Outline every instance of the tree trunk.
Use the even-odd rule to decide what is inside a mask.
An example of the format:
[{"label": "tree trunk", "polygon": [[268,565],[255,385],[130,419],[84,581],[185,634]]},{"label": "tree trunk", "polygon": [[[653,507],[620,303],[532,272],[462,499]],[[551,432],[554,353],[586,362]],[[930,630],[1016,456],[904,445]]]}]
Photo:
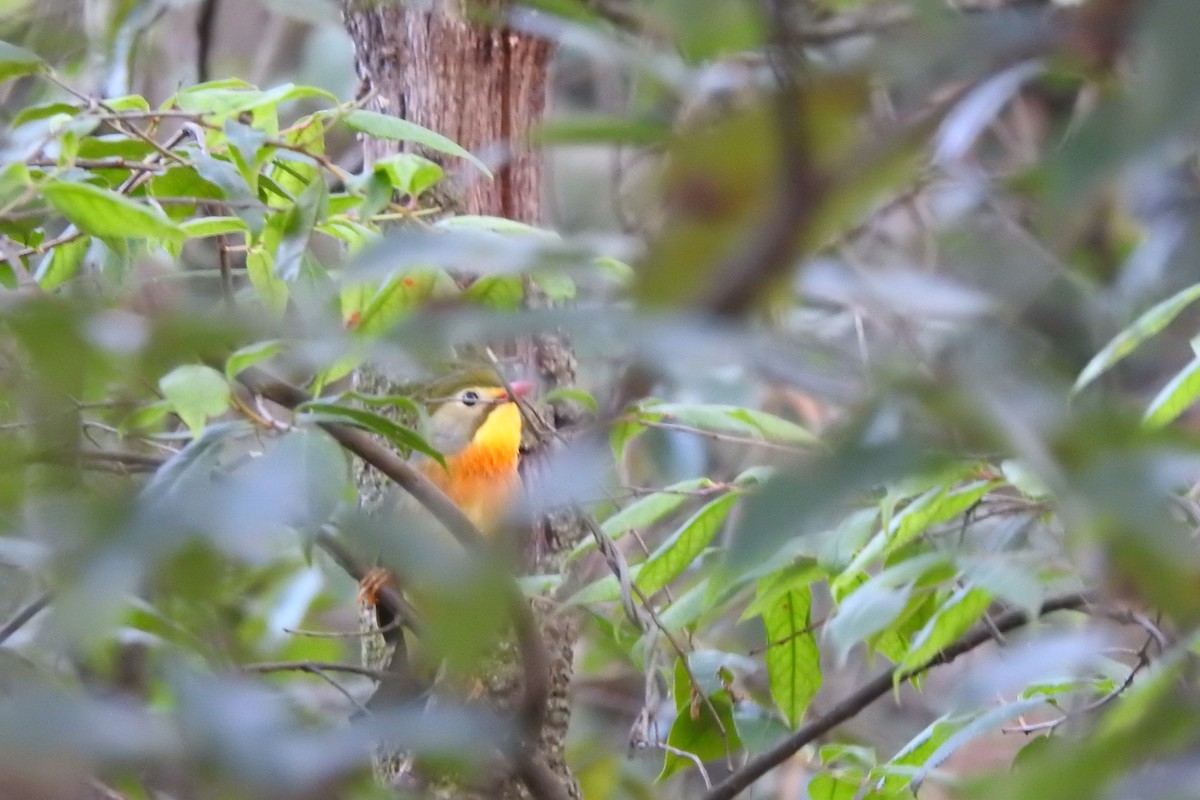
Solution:
[{"label": "tree trunk", "polygon": [[[467,19],[459,2],[380,2],[376,0],[344,0],[345,24],[355,42],[357,69],[369,96],[368,107],[430,128],[483,157],[496,176],[490,181],[475,168],[432,153],[421,153],[441,163],[450,177],[435,200],[448,212],[499,216],[537,225],[540,215],[541,177],[539,158],[524,146],[527,132],[541,121],[544,107],[550,46],[546,41],[505,28],[491,27]],[[550,695],[536,759],[553,771],[566,797],[580,798],[579,789],[564,760],[564,742],[570,717],[567,700],[577,626],[572,616],[545,612],[534,606],[548,658]],[[558,336],[542,336],[519,347],[544,384],[551,387],[573,384],[575,361],[570,351]],[[480,677],[488,700],[499,709],[512,708],[521,696],[521,665],[514,661],[513,648],[507,646],[489,660],[488,673]],[[541,567],[554,569],[563,550],[576,540],[580,527],[573,519],[543,520],[538,536],[553,546],[540,549]],[[430,788],[437,796],[459,798],[529,798],[525,784],[510,775],[491,788],[448,786],[441,782]],[[396,142],[364,140],[364,154],[367,164],[401,149]],[[386,391],[376,376],[363,375],[371,390]],[[373,494],[372,477],[363,475],[364,494]],[[491,2],[485,10],[495,13],[500,8]]]},{"label": "tree trunk", "polygon": [[[495,179],[490,181],[471,166],[451,172],[451,212],[494,215],[536,224],[539,220],[541,188],[539,159],[523,146],[527,132],[543,118],[550,46],[547,41],[505,28],[492,27],[472,22],[453,0],[416,2],[365,0],[346,0],[345,21],[356,47],[356,64],[365,89],[371,93],[369,108],[414,122],[449,137],[494,166]],[[366,139],[363,146],[367,163],[400,150],[395,142]],[[429,156],[449,168],[454,167],[436,155]],[[497,6],[489,5],[487,11],[498,12]]]}]

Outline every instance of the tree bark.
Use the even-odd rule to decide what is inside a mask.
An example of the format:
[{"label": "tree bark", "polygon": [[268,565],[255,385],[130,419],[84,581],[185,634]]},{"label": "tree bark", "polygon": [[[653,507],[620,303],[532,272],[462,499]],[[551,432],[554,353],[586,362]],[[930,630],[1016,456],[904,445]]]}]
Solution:
[{"label": "tree bark", "polygon": [[[535,224],[540,218],[541,176],[539,159],[523,145],[528,131],[540,121],[544,111],[550,43],[517,31],[472,22],[460,4],[452,0],[415,2],[345,0],[345,22],[355,44],[357,67],[373,110],[395,115],[443,134],[494,165],[495,180],[488,180],[473,167],[457,169],[438,154],[428,154],[451,172],[451,212],[493,215]],[[366,139],[363,150],[368,163],[401,149],[395,142]],[[498,15],[500,7],[490,2],[480,10]]]},{"label": "tree bark", "polygon": [[[449,176],[435,199],[439,206],[452,213],[500,216],[532,224],[540,221],[541,177],[539,158],[525,146],[528,131],[540,122],[544,111],[550,43],[507,28],[490,26],[470,19],[460,2],[379,2],[375,0],[343,0],[344,20],[356,46],[356,63],[370,109],[401,117],[441,133],[482,157],[492,168],[495,180],[489,180],[475,168],[434,153],[420,153],[442,164]],[[544,611],[545,603],[533,606],[547,655],[550,695],[535,758],[555,775],[565,795],[577,799],[581,793],[564,759],[564,743],[570,716],[567,694],[570,683],[577,624],[571,615]],[[529,366],[549,388],[573,384],[575,363],[571,351],[559,337],[547,334],[520,346]],[[479,677],[489,703],[501,710],[515,707],[523,691],[520,667],[512,647],[503,647],[489,660],[486,673]],[[541,522],[536,536],[552,546],[539,548],[539,568],[553,570],[581,531],[575,519],[555,517]],[[437,796],[451,798],[529,798],[529,788],[511,773],[489,787],[450,785],[441,780],[428,788]],[[402,149],[396,142],[364,139],[364,156],[367,164]],[[374,391],[387,391],[378,375],[363,374],[358,384]],[[372,476],[362,474],[361,480],[366,497],[377,493]],[[493,0],[482,6],[495,20],[503,8]]]}]

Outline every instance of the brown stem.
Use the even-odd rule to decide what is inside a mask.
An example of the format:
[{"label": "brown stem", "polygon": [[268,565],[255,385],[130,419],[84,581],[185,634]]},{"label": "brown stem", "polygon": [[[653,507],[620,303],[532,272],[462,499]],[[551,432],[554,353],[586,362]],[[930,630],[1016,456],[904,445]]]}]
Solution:
[{"label": "brown stem", "polygon": [[[489,547],[486,539],[456,505],[418,470],[364,431],[340,423],[320,423],[321,427],[345,447],[408,492],[442,523],[471,553],[486,554]],[[505,582],[505,598],[512,623],[522,670],[524,692],[516,712],[523,738],[516,766],[523,778],[534,778],[545,768],[534,763],[531,748],[535,748],[544,721],[550,688],[547,678],[548,660],[539,631],[529,606],[516,583],[511,579]],[[252,367],[239,374],[237,379],[253,392],[292,409],[311,399],[304,391],[278,380],[261,370]],[[531,792],[542,798],[564,798],[562,791],[551,793],[536,791],[534,784],[527,784]],[[324,549],[335,539],[327,537],[317,539]]]},{"label": "brown stem", "polygon": [[[948,664],[960,656],[994,639],[992,627],[979,626],[923,664],[903,671],[896,667],[882,673],[844,699],[825,714],[805,725],[767,751],[748,762],[703,796],[701,800],[730,800],[768,772],[781,764],[805,746],[839,725],[856,716],[876,700],[888,694],[897,683],[924,673],[937,666]],[[1038,618],[1056,611],[1082,608],[1094,599],[1087,593],[1072,593],[1048,599],[1042,606]],[[994,619],[994,628],[1003,633],[1022,627],[1035,619],[1020,610],[1011,610]]]}]

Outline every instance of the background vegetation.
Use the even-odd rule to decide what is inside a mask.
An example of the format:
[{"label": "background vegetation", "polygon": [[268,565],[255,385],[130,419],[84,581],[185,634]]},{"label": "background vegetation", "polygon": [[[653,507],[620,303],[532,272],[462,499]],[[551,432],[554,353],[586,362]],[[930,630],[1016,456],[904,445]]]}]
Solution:
[{"label": "background vegetation", "polygon": [[[1160,798],[1192,796],[1200,760],[1195,651],[1200,612],[1200,461],[1193,403],[1200,394],[1197,142],[1200,7],[1190,0],[799,2],[644,0],[605,4],[542,0],[506,9],[505,22],[555,43],[550,117],[531,142],[548,161],[545,227],[437,213],[438,187],[450,180],[489,180],[497,165],[440,134],[362,107],[349,43],[332,3],[0,0],[0,510],[0,795],[23,798],[390,797],[370,780],[370,745],[386,731],[436,773],[481,775],[521,755],[522,719],[464,702],[364,710],[378,675],[358,668],[355,572],[379,560],[415,584],[427,661],[471,666],[507,630],[515,585],[551,614],[579,616],[569,759],[586,799],[756,796],[824,800],[919,797]],[[433,549],[412,519],[362,512],[347,450],[372,457],[367,430],[401,453],[428,450],[419,425],[429,381],[484,344],[553,331],[570,339],[581,386],[539,398],[542,410],[581,420],[535,457],[524,515],[583,510],[597,522],[558,570],[516,577],[492,560]],[[346,376],[366,362],[413,389],[403,394],[352,393]],[[409,152],[363,166],[359,134],[419,145],[426,157]],[[529,367],[504,355],[484,366],[512,378]]]}]

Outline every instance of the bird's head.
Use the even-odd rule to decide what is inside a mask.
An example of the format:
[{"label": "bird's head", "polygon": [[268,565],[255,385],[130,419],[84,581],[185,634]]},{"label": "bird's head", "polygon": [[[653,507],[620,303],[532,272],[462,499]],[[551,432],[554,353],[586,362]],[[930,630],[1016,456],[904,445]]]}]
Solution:
[{"label": "bird's head", "polygon": [[504,387],[486,386],[473,386],[460,389],[437,407],[430,417],[430,443],[443,454],[450,456],[461,452],[480,436],[500,435],[507,439],[514,433],[519,444],[521,428],[520,412],[513,400],[526,394],[533,387],[529,381],[516,381],[510,384],[512,395]]}]

